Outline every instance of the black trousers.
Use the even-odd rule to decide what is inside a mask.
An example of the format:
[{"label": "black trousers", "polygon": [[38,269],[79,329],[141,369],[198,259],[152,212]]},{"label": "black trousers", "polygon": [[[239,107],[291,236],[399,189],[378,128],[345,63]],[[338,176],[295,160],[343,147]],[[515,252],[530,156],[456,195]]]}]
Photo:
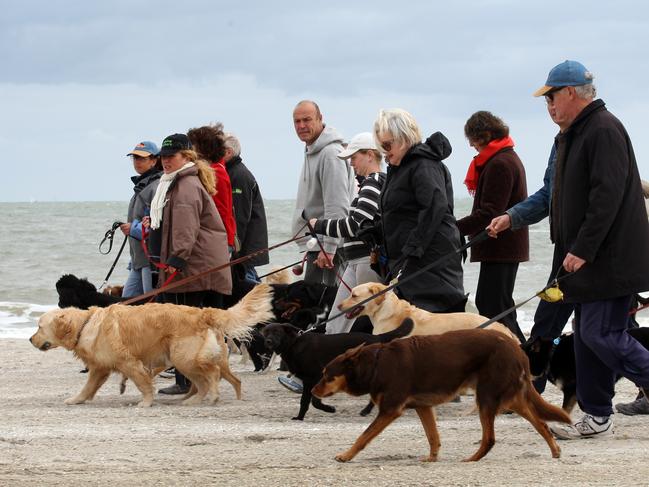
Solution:
[{"label": "black trousers", "polygon": [[[476,305],[480,314],[488,318],[492,318],[502,312],[514,306],[513,293],[516,276],[519,264],[517,263],[507,263],[481,262],[478,282],[476,294]],[[525,338],[516,320],[516,311],[514,310],[498,320],[503,324],[518,337],[522,344],[525,340]]]}]

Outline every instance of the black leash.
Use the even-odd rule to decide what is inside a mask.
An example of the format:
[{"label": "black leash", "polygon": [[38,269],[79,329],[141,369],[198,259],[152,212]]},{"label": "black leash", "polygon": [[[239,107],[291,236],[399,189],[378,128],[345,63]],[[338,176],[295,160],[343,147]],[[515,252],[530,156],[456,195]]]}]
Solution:
[{"label": "black leash", "polygon": [[472,239],[462,246],[430,263],[422,268],[402,279],[396,278],[389,286],[377,293],[369,297],[350,308],[343,310],[339,313],[305,330],[305,332],[315,330],[321,327],[327,323],[355,309],[360,307],[374,299],[392,290],[399,285],[409,281],[415,278],[454,256],[466,250],[471,246],[486,240],[489,238],[487,231],[485,230],[475,235]]},{"label": "black leash", "polygon": [[560,277],[558,275],[562,268],[560,268],[558,272],[556,277],[547,285],[540,291],[529,298],[502,312],[485,322],[479,325],[477,328],[485,328],[490,325],[499,320],[503,317],[527,303],[536,297],[541,297],[540,295],[544,293],[549,289],[557,286],[559,282],[568,277],[572,276],[575,273],[569,273],[564,275]]},{"label": "black leash", "polygon": [[[116,221],[112,225],[111,229],[106,232],[102,240],[99,245],[99,251],[102,255],[106,255],[110,253],[112,249],[114,235],[116,231],[122,224],[122,222]],[[107,283],[121,255],[126,243],[128,239],[128,235],[125,235],[122,243],[118,253],[103,282],[99,288],[100,291]],[[105,252],[102,251],[102,246],[107,240],[109,243],[109,249]]]},{"label": "black leash", "polygon": [[302,258],[298,261],[280,268],[267,273],[261,276],[257,276],[261,279],[264,278],[292,267],[302,263]]}]

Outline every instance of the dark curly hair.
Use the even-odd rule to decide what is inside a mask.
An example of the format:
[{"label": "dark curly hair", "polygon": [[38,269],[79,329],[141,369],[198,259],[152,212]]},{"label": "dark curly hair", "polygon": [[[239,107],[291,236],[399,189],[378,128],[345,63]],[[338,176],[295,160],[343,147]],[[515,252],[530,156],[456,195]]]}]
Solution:
[{"label": "dark curly hair", "polygon": [[465,135],[469,141],[483,146],[494,140],[503,138],[509,136],[509,127],[498,117],[487,111],[477,111],[467,121],[464,127],[464,131]]},{"label": "dark curly hair", "polygon": [[219,123],[190,129],[187,134],[194,150],[198,153],[199,157],[210,162],[215,162],[221,160],[225,154],[225,136],[223,130],[223,124]]}]

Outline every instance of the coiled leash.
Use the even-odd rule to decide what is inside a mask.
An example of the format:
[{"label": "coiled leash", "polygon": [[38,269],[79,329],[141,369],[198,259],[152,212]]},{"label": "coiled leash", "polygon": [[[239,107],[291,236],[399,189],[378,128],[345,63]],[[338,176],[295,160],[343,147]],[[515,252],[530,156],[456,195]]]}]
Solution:
[{"label": "coiled leash", "polygon": [[357,304],[327,319],[308,328],[305,332],[315,331],[322,328],[325,324],[362,306],[376,298],[392,290],[399,285],[409,281],[417,277],[444,262],[454,256],[465,251],[471,246],[486,240],[490,238],[486,230],[484,230],[477,234],[469,241],[455,250],[444,255],[404,278],[400,278],[400,273],[396,278],[392,280],[389,286],[377,293],[369,297]]},{"label": "coiled leash", "polygon": [[[104,237],[100,243],[98,248],[100,254],[105,255],[109,254],[112,249],[114,235],[116,231],[123,223],[119,221],[115,221],[110,229],[105,233]],[[100,291],[107,283],[121,255],[127,241],[129,235],[125,235],[121,246],[117,255],[104,280],[98,290]],[[109,244],[108,250],[105,252],[102,251],[102,247],[107,240]]]}]

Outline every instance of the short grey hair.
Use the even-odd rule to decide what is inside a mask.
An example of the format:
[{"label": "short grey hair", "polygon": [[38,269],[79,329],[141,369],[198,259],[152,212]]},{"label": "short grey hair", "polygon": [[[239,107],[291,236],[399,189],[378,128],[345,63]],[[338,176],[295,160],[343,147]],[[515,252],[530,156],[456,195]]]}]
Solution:
[{"label": "short grey hair", "polygon": [[234,156],[239,156],[241,153],[241,147],[240,143],[238,139],[234,134],[230,133],[225,133],[224,142],[225,147],[232,150]]},{"label": "short grey hair", "polygon": [[414,117],[408,112],[402,109],[396,109],[381,109],[377,119],[374,124],[374,136],[377,147],[381,148],[379,136],[383,134],[389,134],[396,142],[405,143],[409,148],[423,141],[420,129]]},{"label": "short grey hair", "polygon": [[578,97],[587,100],[592,100],[596,97],[597,93],[596,86],[592,84],[587,84],[583,85],[575,86],[575,91]]}]

